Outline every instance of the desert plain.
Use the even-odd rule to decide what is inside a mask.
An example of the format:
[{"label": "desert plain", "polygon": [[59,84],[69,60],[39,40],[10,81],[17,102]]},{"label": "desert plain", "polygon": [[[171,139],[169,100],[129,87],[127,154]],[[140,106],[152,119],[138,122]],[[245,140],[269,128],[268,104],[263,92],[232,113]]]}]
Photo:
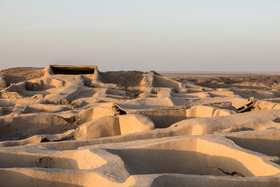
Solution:
[{"label": "desert plain", "polygon": [[51,65],[44,68],[13,68],[0,71],[0,186],[70,186],[74,187],[85,186],[150,186],[154,187],[173,186],[244,186],[249,187],[280,186],[280,75],[264,73],[166,73],[131,71],[122,71],[100,72],[97,66],[69,66]]}]

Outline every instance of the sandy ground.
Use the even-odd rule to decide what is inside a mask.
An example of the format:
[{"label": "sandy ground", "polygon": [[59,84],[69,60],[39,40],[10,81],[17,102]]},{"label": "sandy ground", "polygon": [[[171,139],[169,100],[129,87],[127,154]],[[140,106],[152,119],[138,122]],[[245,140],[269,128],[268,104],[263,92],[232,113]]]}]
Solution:
[{"label": "sandy ground", "polygon": [[99,72],[97,66],[49,66],[45,68],[14,68],[0,71],[0,186],[161,186],[280,186],[280,75],[264,73],[243,73],[239,74],[217,73],[165,73],[130,71]]}]

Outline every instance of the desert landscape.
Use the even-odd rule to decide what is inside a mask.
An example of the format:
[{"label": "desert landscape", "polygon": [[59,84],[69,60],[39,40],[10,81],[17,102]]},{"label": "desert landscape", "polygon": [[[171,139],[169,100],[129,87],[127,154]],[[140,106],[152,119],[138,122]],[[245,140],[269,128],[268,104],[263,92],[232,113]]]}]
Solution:
[{"label": "desert landscape", "polygon": [[260,73],[166,73],[131,71],[120,71],[100,72],[97,66],[80,66],[50,65],[45,68],[24,67],[7,69],[0,72],[0,186],[150,186],[154,187],[173,186],[248,186],[280,186],[280,75]]}]

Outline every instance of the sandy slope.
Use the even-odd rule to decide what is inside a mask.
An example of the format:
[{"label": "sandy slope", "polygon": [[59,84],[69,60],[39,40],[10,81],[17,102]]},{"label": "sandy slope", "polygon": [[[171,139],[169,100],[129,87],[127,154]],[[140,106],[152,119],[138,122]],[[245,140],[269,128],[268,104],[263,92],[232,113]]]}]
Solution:
[{"label": "sandy slope", "polygon": [[16,68],[0,71],[0,186],[280,186],[280,180],[280,93],[279,88],[280,76],[264,74],[240,75],[210,75],[168,74],[160,75],[154,72],[145,73],[137,71],[99,72],[96,66],[49,66],[44,69],[36,68]]}]

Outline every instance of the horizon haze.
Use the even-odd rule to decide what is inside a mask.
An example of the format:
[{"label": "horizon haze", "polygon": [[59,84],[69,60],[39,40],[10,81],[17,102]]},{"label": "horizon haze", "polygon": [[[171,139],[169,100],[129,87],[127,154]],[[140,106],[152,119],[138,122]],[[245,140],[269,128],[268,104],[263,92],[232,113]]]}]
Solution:
[{"label": "horizon haze", "polygon": [[265,1],[257,0],[241,0],[229,1],[215,0],[211,1],[201,0],[176,0],[172,1],[162,0],[147,1],[149,0],[135,1],[123,0],[115,1],[111,0],[99,1],[81,0],[83,1],[65,0],[57,1],[53,0],[43,1],[31,0],[27,1],[13,0],[0,0],[0,70],[15,67],[44,67],[50,64],[89,65],[97,65],[101,71],[123,70],[156,71],[170,71],[251,72],[279,72],[280,66],[280,1],[272,0]]}]

